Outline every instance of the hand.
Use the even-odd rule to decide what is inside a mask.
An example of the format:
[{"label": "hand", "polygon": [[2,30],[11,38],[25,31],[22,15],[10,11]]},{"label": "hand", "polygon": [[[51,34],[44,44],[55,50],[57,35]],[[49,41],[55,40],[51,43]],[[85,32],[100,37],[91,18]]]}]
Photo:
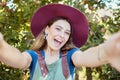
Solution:
[{"label": "hand", "polygon": [[109,38],[104,44],[104,48],[106,53],[105,54],[107,55],[108,59],[108,61],[111,65],[113,67],[119,71],[120,71],[120,32],[119,32],[117,33],[116,33]]}]

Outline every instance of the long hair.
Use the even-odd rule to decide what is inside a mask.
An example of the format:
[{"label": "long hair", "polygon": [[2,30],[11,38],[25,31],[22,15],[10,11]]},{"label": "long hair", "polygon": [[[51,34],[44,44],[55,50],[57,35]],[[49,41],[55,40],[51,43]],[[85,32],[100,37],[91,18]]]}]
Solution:
[{"label": "long hair", "polygon": [[[30,49],[35,50],[35,51],[43,49],[47,46],[47,42],[44,38],[45,34],[44,35],[45,31],[45,28],[47,27],[44,27],[44,28],[39,34],[36,38],[32,45]],[[61,48],[62,51],[69,50],[75,47],[74,43],[73,45],[71,34],[68,40],[65,45]],[[71,25],[69,20],[65,18],[61,17],[58,17],[54,18],[54,19],[49,21],[47,25],[49,28],[55,21],[60,20],[65,20]],[[72,35],[72,31],[71,29],[71,33]],[[71,26],[71,28],[72,28],[72,27]]]}]

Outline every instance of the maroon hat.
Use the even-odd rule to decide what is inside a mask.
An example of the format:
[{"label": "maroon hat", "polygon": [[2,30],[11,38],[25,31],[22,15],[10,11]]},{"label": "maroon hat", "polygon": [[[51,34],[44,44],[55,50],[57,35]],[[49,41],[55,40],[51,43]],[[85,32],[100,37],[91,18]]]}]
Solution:
[{"label": "maroon hat", "polygon": [[48,22],[54,18],[58,17],[62,17],[66,18],[71,22],[72,30],[72,34],[73,44],[74,42],[75,46],[80,47],[85,44],[86,40],[87,41],[89,29],[88,31],[88,22],[85,15],[80,11],[70,6],[61,4],[48,4],[50,5],[46,5],[38,9],[35,13],[32,18],[31,25],[31,30],[34,36],[37,37],[38,35],[41,31],[47,24]]}]

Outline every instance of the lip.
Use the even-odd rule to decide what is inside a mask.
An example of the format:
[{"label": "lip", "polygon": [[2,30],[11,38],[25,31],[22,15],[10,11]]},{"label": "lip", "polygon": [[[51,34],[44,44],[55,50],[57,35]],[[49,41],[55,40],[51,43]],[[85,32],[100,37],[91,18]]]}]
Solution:
[{"label": "lip", "polygon": [[57,47],[61,46],[62,42],[62,41],[58,39],[54,39],[54,43]]}]

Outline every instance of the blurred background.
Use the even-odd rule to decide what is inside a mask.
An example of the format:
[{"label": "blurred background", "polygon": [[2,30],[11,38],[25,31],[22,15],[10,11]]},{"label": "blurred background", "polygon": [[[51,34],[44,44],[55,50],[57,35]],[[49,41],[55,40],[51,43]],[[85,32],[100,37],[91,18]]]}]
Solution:
[{"label": "blurred background", "polygon": [[[30,31],[30,24],[31,18],[36,9],[44,5],[51,3],[58,3],[65,4],[76,7],[78,9],[85,13],[86,17],[87,16],[89,23],[89,37],[87,42],[83,47],[79,48],[83,51],[90,47],[96,46],[103,42],[112,34],[120,30],[120,0],[0,0],[0,31],[4,36],[5,40],[11,45],[17,48],[22,51],[29,49],[30,46],[33,40],[33,36]],[[96,68],[92,68],[82,67],[78,69],[75,70],[75,80],[120,80],[120,73],[118,72],[113,68],[111,68],[109,64],[107,64]],[[29,70],[21,70],[9,67],[10,66],[3,65],[5,64],[1,62],[0,65],[0,80],[29,80]]]}]

